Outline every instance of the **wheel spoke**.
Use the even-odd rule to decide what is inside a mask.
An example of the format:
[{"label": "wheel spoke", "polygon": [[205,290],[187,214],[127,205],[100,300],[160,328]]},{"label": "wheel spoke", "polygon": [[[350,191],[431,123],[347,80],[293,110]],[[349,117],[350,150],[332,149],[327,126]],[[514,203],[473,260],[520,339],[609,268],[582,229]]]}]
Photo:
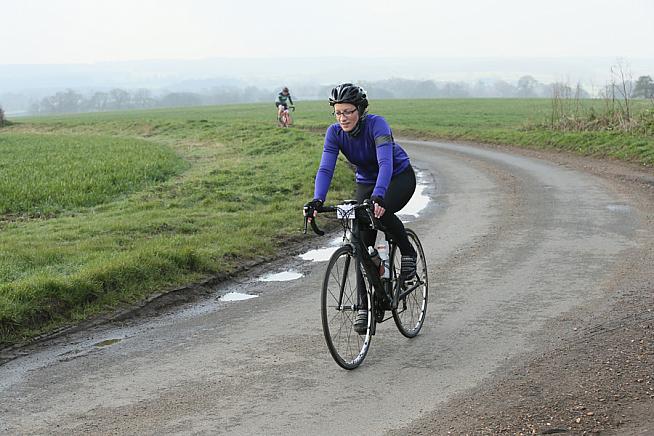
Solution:
[{"label": "wheel spoke", "polygon": [[[393,316],[397,326],[400,331],[404,336],[411,337],[415,337],[423,326],[427,304],[427,297],[428,287],[426,263],[421,245],[417,237],[413,231],[407,229],[407,234],[418,256],[416,274],[419,279],[421,284],[417,286],[400,301],[397,309],[393,311]],[[398,281],[399,278],[399,251],[395,246],[393,249],[393,267],[396,272],[391,276]]]},{"label": "wheel spoke", "polygon": [[364,358],[369,346],[369,341],[367,336],[356,333],[353,328],[356,317],[358,300],[356,283],[357,279],[356,268],[351,253],[351,248],[346,246],[338,249],[331,258],[323,285],[321,300],[321,306],[324,336],[331,354],[335,361],[344,368],[352,369],[358,366]]}]

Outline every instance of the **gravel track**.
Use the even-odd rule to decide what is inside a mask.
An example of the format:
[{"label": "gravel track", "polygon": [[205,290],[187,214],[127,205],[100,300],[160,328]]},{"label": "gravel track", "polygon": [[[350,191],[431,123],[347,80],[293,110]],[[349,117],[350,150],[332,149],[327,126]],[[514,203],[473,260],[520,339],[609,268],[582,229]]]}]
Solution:
[{"label": "gravel track", "polygon": [[[560,154],[450,143],[404,141],[416,166],[431,177],[430,206],[409,225],[420,234],[429,261],[430,305],[423,333],[411,341],[401,336],[390,322],[381,325],[364,364],[351,373],[338,368],[327,352],[319,325],[319,284],[326,263],[310,263],[293,256],[257,269],[215,288],[209,296],[188,304],[64,335],[22,350],[26,354],[0,366],[0,432],[11,434],[329,434],[542,434],[559,433],[646,434],[654,429],[653,348],[654,180],[651,169]],[[288,282],[259,282],[260,274],[286,269],[302,272],[302,278]],[[217,297],[233,290],[259,296],[251,300],[229,303]]]}]

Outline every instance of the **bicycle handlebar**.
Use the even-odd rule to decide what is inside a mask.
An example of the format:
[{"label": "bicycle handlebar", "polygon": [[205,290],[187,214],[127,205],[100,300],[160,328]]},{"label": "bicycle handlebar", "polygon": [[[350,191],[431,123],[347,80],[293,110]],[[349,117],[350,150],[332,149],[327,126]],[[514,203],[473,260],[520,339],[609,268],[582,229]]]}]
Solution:
[{"label": "bicycle handlebar", "polygon": [[[315,215],[314,217],[304,216],[304,229],[303,233],[306,234],[308,228],[309,218],[311,218],[311,228],[317,235],[322,236],[326,233],[317,226]],[[371,208],[372,204],[369,200],[365,200],[362,204],[354,205],[350,211],[350,213],[363,209],[367,209],[372,221],[373,219],[371,212]],[[339,208],[336,206],[322,206],[316,209],[316,213],[321,213],[336,212]]]},{"label": "bicycle handlebar", "polygon": [[[306,235],[309,221],[309,218],[311,218],[311,227],[314,232],[315,233],[320,236],[324,236],[325,232],[319,229],[316,223],[316,216],[310,217],[305,215],[304,220],[304,229],[303,233]],[[333,212],[338,209],[334,206],[323,206],[315,210],[319,213]]]}]

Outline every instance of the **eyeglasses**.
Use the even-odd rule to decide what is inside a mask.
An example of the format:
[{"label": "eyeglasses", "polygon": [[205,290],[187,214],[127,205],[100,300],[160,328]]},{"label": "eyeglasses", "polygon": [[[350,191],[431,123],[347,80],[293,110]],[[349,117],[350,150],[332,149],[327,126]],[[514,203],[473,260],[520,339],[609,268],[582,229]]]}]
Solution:
[{"label": "eyeglasses", "polygon": [[348,118],[358,110],[356,109],[352,109],[354,110],[345,110],[341,112],[337,111],[333,112],[332,114],[337,118],[339,118],[343,116],[347,118]]}]

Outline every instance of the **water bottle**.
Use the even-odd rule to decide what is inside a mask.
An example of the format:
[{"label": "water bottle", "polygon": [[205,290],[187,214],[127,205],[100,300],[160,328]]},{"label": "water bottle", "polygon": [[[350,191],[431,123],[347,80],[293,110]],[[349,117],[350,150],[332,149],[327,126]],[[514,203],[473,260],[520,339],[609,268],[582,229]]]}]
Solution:
[{"label": "water bottle", "polygon": [[382,265],[380,268],[380,274],[382,278],[389,278],[390,276],[389,256],[388,251],[388,246],[386,241],[382,241],[377,246],[377,251]]},{"label": "water bottle", "polygon": [[369,254],[375,266],[378,268],[380,276],[384,277],[385,271],[384,266],[381,256],[380,258],[380,253],[374,247],[370,246],[369,245],[368,250]]}]

